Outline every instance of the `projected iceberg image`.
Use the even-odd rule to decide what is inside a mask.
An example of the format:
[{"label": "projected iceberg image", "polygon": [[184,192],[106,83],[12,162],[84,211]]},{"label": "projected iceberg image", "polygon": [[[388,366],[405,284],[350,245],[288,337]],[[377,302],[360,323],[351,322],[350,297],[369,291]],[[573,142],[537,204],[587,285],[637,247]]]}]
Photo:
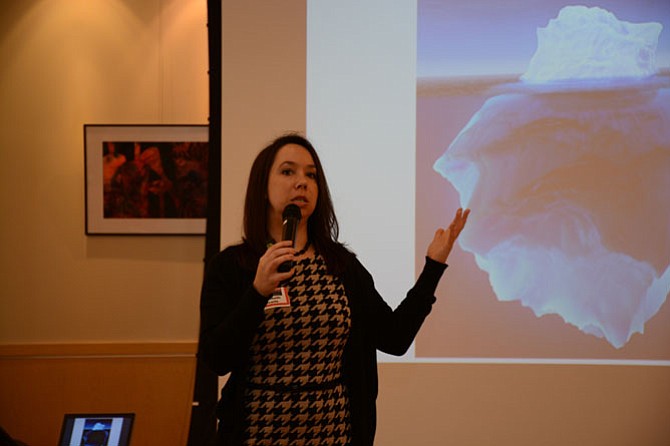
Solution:
[{"label": "projected iceberg image", "polygon": [[492,289],[500,301],[519,301],[537,315],[556,314],[585,333],[601,338],[620,349],[662,308],[670,290],[670,77],[658,73],[655,60],[656,46],[663,27],[658,23],[631,24],[620,20],[605,9],[568,6],[544,28],[538,29],[538,48],[520,82],[486,100],[433,166],[458,192],[461,205],[473,209],[467,227],[460,239],[461,248],[473,254],[479,268],[487,273]]}]

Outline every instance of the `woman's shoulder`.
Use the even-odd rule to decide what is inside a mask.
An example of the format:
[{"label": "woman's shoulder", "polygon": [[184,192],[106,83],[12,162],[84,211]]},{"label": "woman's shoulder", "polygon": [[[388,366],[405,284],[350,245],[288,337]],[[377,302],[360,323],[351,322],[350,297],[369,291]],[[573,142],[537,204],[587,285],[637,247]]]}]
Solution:
[{"label": "woman's shoulder", "polygon": [[247,251],[251,249],[250,245],[244,241],[239,241],[229,245],[222,249],[218,254],[223,256],[236,254]]},{"label": "woman's shoulder", "polygon": [[334,248],[337,252],[337,256],[340,260],[342,272],[346,274],[347,272],[351,273],[352,269],[355,270],[359,268],[364,268],[358,258],[356,253],[347,245],[340,242],[336,242]]},{"label": "woman's shoulder", "polygon": [[337,241],[339,242],[334,242],[333,245],[334,249],[341,255],[346,258],[350,259],[351,258],[355,258],[356,256],[355,252],[347,245],[344,243]]},{"label": "woman's shoulder", "polygon": [[241,241],[236,243],[229,245],[225,247],[220,251],[214,255],[213,259],[223,259],[231,257],[238,255],[246,249],[244,241]]},{"label": "woman's shoulder", "polygon": [[254,263],[254,258],[257,263],[257,256],[254,255],[254,252],[250,245],[244,241],[240,241],[240,242],[229,245],[212,257],[211,263],[215,265],[229,265],[234,264],[239,266],[248,268],[249,262]]}]

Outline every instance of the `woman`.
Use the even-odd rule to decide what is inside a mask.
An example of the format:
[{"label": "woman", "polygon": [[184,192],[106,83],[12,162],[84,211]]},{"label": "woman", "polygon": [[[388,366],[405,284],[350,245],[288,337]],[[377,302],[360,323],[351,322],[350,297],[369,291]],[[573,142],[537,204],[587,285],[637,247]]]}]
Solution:
[{"label": "woman", "polygon": [[[218,405],[219,445],[373,445],[376,425],[377,368],[376,349],[399,356],[406,352],[435,300],[434,293],[454,243],[466,223],[469,210],[458,210],[449,228],[437,230],[427,250],[426,263],[416,283],[399,306],[392,311],[375,289],[372,277],[352,253],[338,242],[338,226],[323,170],[315,150],[308,140],[298,134],[288,134],[277,139],[259,153],[251,168],[245,204],[243,243],[226,248],[211,260],[202,288],[200,356],[218,375],[230,374]],[[282,241],[282,212],[288,204],[298,205],[302,215],[295,236],[295,250],[290,241]],[[294,262],[290,271],[280,272],[279,265],[287,261]]]}]

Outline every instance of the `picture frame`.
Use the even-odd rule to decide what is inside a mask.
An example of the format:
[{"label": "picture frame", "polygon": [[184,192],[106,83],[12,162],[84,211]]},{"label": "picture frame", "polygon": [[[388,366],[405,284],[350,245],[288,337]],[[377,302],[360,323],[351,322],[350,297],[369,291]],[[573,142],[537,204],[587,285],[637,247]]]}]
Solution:
[{"label": "picture frame", "polygon": [[207,197],[209,129],[207,125],[158,125],[84,124],[85,172],[85,235],[200,235],[205,234]]}]

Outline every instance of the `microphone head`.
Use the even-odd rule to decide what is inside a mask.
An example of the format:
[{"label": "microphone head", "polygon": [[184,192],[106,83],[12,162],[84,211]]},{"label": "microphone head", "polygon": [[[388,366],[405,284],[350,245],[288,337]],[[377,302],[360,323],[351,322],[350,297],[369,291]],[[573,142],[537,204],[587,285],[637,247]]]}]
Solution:
[{"label": "microphone head", "polygon": [[282,219],[285,221],[289,219],[295,219],[296,221],[300,221],[301,219],[301,211],[299,207],[295,204],[290,203],[286,206],[283,211],[282,215]]}]

